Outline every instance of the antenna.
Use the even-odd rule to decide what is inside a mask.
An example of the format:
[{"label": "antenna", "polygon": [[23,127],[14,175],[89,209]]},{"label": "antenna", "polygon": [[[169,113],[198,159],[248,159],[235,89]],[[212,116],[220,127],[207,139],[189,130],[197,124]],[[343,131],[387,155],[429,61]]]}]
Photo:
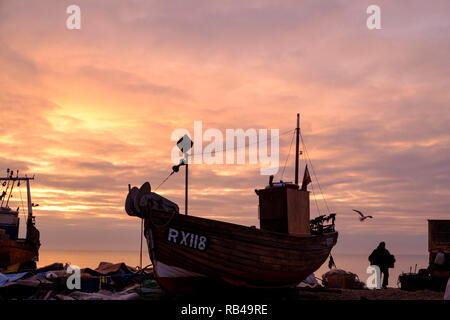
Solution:
[{"label": "antenna", "polygon": [[295,168],[295,183],[298,187],[298,178],[299,160],[299,138],[300,122],[299,113],[297,113],[297,118],[296,137],[296,149]]}]

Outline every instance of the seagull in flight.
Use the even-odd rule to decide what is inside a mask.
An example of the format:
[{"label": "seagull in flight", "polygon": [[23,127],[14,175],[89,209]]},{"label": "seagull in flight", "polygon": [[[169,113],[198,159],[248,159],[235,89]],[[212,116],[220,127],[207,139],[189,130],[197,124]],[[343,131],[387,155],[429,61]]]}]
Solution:
[{"label": "seagull in flight", "polygon": [[373,218],[373,217],[369,215],[370,216],[365,216],[362,212],[358,210],[352,209],[353,211],[357,212],[360,216],[359,220],[362,222],[368,218]]}]

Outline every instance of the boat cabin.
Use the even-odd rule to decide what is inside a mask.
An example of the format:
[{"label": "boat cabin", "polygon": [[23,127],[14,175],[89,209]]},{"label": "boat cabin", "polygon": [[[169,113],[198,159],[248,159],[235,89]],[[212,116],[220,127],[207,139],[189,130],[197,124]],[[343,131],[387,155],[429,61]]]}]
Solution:
[{"label": "boat cabin", "polygon": [[0,207],[0,238],[7,238],[15,241],[18,237],[19,229],[19,222],[20,220],[18,216],[18,211],[14,211],[7,207]]},{"label": "boat cabin", "polygon": [[281,182],[270,185],[264,189],[254,190],[259,198],[259,211],[260,229],[265,230],[302,236],[310,235],[310,206],[309,191],[298,190],[298,185],[294,184]]},{"label": "boat cabin", "polygon": [[429,258],[429,268],[432,274],[433,275],[450,277],[450,220],[428,220],[428,236]]}]

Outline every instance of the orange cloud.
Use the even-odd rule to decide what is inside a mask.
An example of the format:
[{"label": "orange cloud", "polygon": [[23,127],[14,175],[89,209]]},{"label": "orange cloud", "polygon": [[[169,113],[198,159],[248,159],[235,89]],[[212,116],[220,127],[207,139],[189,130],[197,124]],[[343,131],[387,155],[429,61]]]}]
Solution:
[{"label": "orange cloud", "polygon": [[[25,1],[3,1],[0,5],[0,113],[0,169],[15,168],[37,176],[32,188],[34,201],[42,205],[37,211],[44,247],[88,247],[106,233],[122,235],[110,241],[112,247],[131,245],[128,233],[138,232],[139,228],[124,215],[123,206],[128,184],[139,185],[148,180],[156,187],[170,172],[171,132],[179,127],[192,131],[194,120],[202,120],[204,129],[277,128],[282,132],[294,128],[296,112],[300,112],[303,136],[330,209],[338,213],[338,228],[344,234],[370,234],[374,238],[395,234],[392,239],[418,234],[424,238],[427,218],[444,218],[448,216],[450,181],[447,174],[450,168],[449,131],[449,59],[450,43],[448,37],[448,1],[435,1],[432,7],[419,0],[407,12],[401,3],[379,1],[384,13],[383,30],[372,32],[365,28],[366,1],[345,5],[338,1],[297,1],[236,3],[220,1],[182,1],[160,2],[135,1],[132,5],[117,1],[79,1],[83,16],[82,31],[70,31],[65,28],[65,4],[59,1],[32,3]],[[267,177],[259,175],[259,166],[225,166],[192,165],[190,190],[192,214],[250,225],[257,225],[257,200],[253,189],[267,185]],[[172,178],[158,191],[183,206],[183,176],[181,172]],[[311,199],[312,216],[327,211],[316,181]],[[361,208],[377,217],[369,224],[361,225],[353,215],[351,208]],[[281,136],[280,164],[284,165],[291,136]],[[294,157],[290,156],[283,179],[292,180]],[[352,243],[343,241],[344,249],[352,249]],[[21,205],[17,196],[14,204]]]}]

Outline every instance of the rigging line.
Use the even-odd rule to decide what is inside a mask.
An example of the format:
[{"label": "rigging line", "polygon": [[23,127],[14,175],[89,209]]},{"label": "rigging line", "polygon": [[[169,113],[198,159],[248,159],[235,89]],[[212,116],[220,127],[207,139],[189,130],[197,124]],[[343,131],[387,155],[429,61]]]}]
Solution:
[{"label": "rigging line", "polygon": [[310,159],[308,155],[308,160],[311,166],[315,179],[317,182],[320,194],[321,194],[322,198],[324,201],[328,214],[332,213],[331,212],[328,205],[327,201],[323,192],[321,188],[320,183],[314,170],[311,159]]},{"label": "rigging line", "polygon": [[320,209],[318,205],[317,199],[314,189],[314,183],[311,184],[313,194],[316,207],[318,211],[319,217],[321,214],[321,213]]},{"label": "rigging line", "polygon": [[314,169],[312,163],[310,159],[309,160],[309,161],[311,165],[313,173],[318,185],[318,187],[324,201],[325,205],[327,209],[328,214],[332,213],[328,205],[328,201],[326,199],[325,194],[322,190],[321,186]]},{"label": "rigging line", "polygon": [[[0,200],[3,200],[3,197],[6,196],[6,191],[2,189],[4,188],[3,184],[2,183],[2,188],[0,194]],[[5,180],[5,184],[6,186],[6,182]]]},{"label": "rigging line", "polygon": [[174,172],[173,170],[160,184],[156,187],[155,191],[159,189],[159,187],[167,181]]},{"label": "rigging line", "polygon": [[323,192],[319,181],[316,174],[311,160],[309,156],[309,154],[307,150],[306,145],[304,141],[303,137],[300,130],[300,135],[303,147],[304,147],[305,153],[308,159],[312,169],[315,179],[316,180],[321,194],[328,211],[329,214],[331,212],[327,203],[327,201]]},{"label": "rigging line", "polygon": [[18,186],[21,200],[22,210],[22,211],[24,215],[25,218],[26,216],[24,206],[23,199],[21,191],[20,184]]},{"label": "rigging line", "polygon": [[5,197],[2,198],[2,201],[0,206],[3,207],[3,204],[5,199],[8,194],[8,192],[10,184],[10,180],[8,180],[8,182],[6,186]]},{"label": "rigging line", "polygon": [[[238,150],[244,148],[246,148],[253,145],[257,145],[258,143],[265,142],[271,140],[271,137],[260,141],[258,141],[254,143],[245,144],[245,145],[240,147],[234,146],[232,147],[234,148],[227,149],[227,148],[219,150],[214,150],[215,153],[220,153],[232,150]],[[189,158],[190,157],[198,155],[204,155],[207,153],[209,154],[210,152],[201,152],[199,153],[187,154]],[[288,134],[295,130],[296,129],[291,129],[291,130],[284,132],[280,133],[279,136]]]},{"label": "rigging line", "polygon": [[[159,189],[159,187],[165,183],[170,177],[174,172],[173,170],[156,188],[155,191]],[[237,148],[238,147],[233,147],[233,149],[225,149],[218,151],[214,151],[217,152],[225,152],[231,150],[235,150],[240,149],[243,147]],[[207,153],[205,152],[201,152],[203,153],[191,154],[185,154],[189,157],[191,157],[197,155],[203,155]],[[290,129],[290,130],[283,132],[280,134],[278,135],[284,135],[289,133],[295,131],[295,129]],[[258,142],[242,146],[245,148],[251,145],[258,144]],[[259,140],[259,144],[260,143],[264,141],[268,141],[269,140],[268,138],[260,142]]]},{"label": "rigging line", "polygon": [[13,180],[12,186],[9,193],[6,203],[6,207],[9,207],[9,202],[12,196],[13,188],[14,190],[15,180]]},{"label": "rigging line", "polygon": [[284,175],[285,170],[290,154],[294,138],[295,134],[292,134],[292,137],[289,149],[285,162],[281,176],[280,180],[282,180]]}]

